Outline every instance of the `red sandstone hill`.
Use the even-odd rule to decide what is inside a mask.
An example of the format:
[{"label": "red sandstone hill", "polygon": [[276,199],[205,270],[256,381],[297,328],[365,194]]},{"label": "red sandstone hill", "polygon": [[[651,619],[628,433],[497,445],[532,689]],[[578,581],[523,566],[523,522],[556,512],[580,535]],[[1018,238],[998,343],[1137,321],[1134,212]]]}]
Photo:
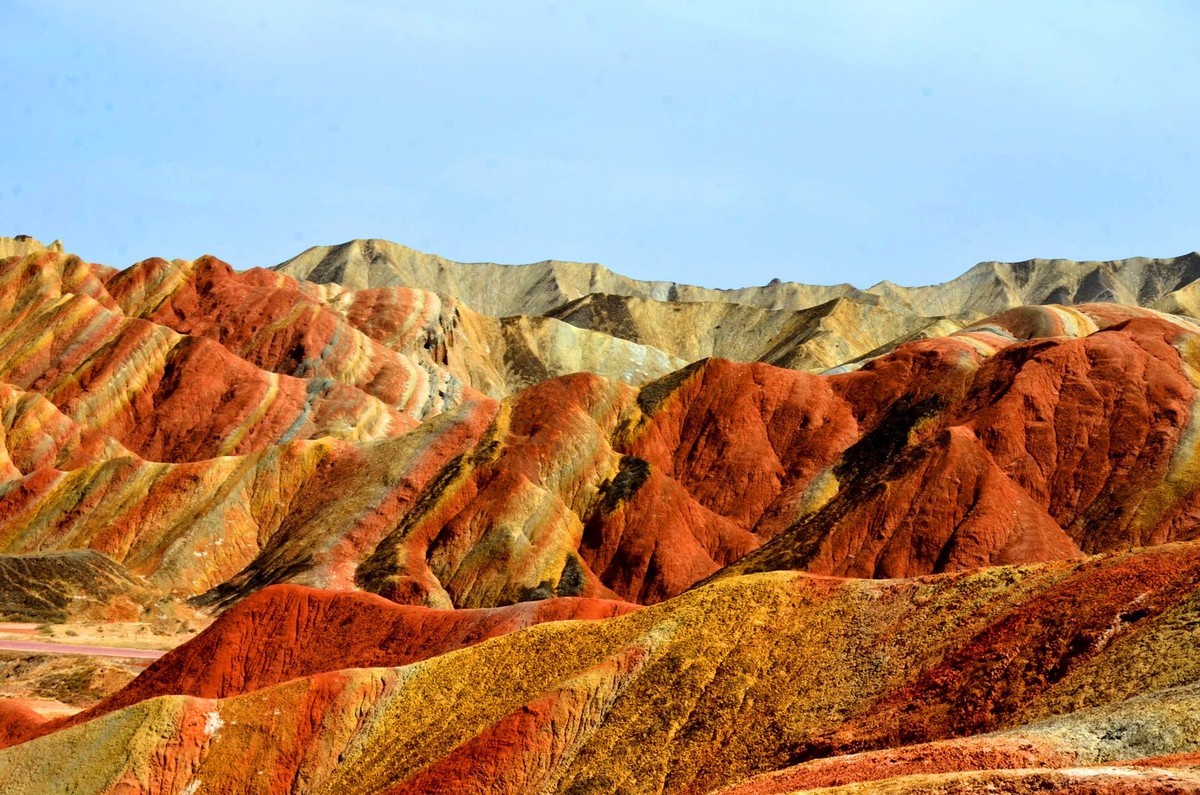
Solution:
[{"label": "red sandstone hill", "polygon": [[[626,612],[574,599],[486,611],[439,611],[391,605],[379,598],[288,588],[268,589],[228,611],[207,633],[167,657],[98,710],[54,728],[15,714],[7,731],[43,734],[0,751],[0,790],[28,793],[86,780],[96,792],[185,790],[195,781],[218,791],[352,793],[385,792],[600,792],[709,793],[731,785],[746,793],[778,793],[857,782],[911,792],[1190,792],[1199,784],[1194,754],[1200,746],[1198,636],[1200,547],[1187,543],[1078,561],[994,568],[907,580],[857,580],[777,573],[726,578],[649,608]],[[423,658],[410,666],[326,669],[331,665],[389,664]],[[625,612],[592,621],[532,621]]]},{"label": "red sandstone hill", "polygon": [[92,548],[159,588],[219,608],[274,582],[367,589],[401,602],[446,607],[488,607],[559,595],[660,602],[709,577],[784,568],[851,576],[901,577],[1001,564],[1061,559],[1194,537],[1200,480],[1194,454],[1196,329],[1190,321],[1138,308],[1103,304],[1015,308],[948,337],[907,342],[847,372],[817,375],[765,365],[706,359],[639,387],[585,372],[548,379],[499,401],[480,398],[439,363],[455,349],[452,324],[431,299],[366,297],[264,271],[239,274],[213,257],[187,262],[147,261],[117,272],[51,250],[0,261],[0,428],[0,553]]},{"label": "red sandstone hill", "polygon": [[[1194,334],[1157,319],[1133,318],[1078,339],[1038,339],[1008,346],[959,375],[948,375],[937,394],[902,396],[874,418],[874,427],[845,453],[832,472],[842,487],[823,509],[800,518],[770,543],[738,563],[730,572],[796,567],[851,576],[893,576],[1068,556],[1196,538],[1200,505],[1194,466]],[[875,372],[893,365],[886,358],[839,380],[843,394],[874,394]],[[953,354],[943,348],[932,356]]]},{"label": "red sandstone hill", "polygon": [[324,591],[290,585],[267,587],[225,612],[202,633],[154,662],[128,686],[82,713],[46,723],[19,709],[0,714],[0,740],[10,744],[85,721],[145,700],[165,695],[183,695],[212,699],[239,695],[300,677],[349,668],[396,667],[433,657],[546,621],[603,619],[636,611],[637,606],[617,601],[570,598],[546,600],[490,609],[445,611],[400,605],[370,594]]},{"label": "red sandstone hill", "polygon": [[[192,262],[148,260],[120,272],[48,249],[24,251],[0,263],[0,552],[8,558],[11,616],[59,621],[88,616],[135,618],[167,593],[220,614],[206,631],[150,666],[126,688],[75,717],[55,721],[1,700],[0,790],[332,792],[716,792],[780,792],[866,783],[892,792],[1193,791],[1200,789],[1200,619],[1200,464],[1197,455],[1198,327],[1188,319],[1113,303],[1011,308],[950,335],[931,339],[933,323],[824,374],[711,358],[675,370],[671,357],[542,318],[489,319],[410,285],[351,291],[260,270],[241,273],[210,256]],[[1153,297],[1175,289],[1167,271],[1148,269]],[[706,310],[692,306],[638,316],[693,316]],[[908,301],[941,305],[929,290],[905,292]],[[1010,307],[984,283],[976,294]]]},{"label": "red sandstone hill", "polygon": [[510,399],[476,446],[446,467],[396,529],[358,569],[357,583],[397,599],[472,606],[528,597],[513,582],[523,566],[538,566],[544,594],[602,594],[601,587],[641,603],[672,597],[706,576],[786,568],[849,576],[904,577],[992,565],[1050,560],[1192,538],[1196,535],[1200,472],[1193,464],[1196,336],[1192,328],[1143,310],[1079,307],[1069,313],[1073,330],[1058,322],[1066,310],[1040,308],[1008,313],[961,335],[907,344],[851,373],[820,377],[767,366],[709,359],[634,391],[586,375],[548,381]]}]

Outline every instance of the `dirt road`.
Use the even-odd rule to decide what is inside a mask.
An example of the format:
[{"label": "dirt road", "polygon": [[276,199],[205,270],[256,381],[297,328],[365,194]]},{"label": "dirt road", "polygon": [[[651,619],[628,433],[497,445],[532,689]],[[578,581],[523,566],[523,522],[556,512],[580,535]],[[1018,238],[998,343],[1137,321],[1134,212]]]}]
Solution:
[{"label": "dirt road", "polygon": [[60,654],[102,656],[133,659],[156,660],[166,652],[155,650],[89,645],[70,644],[20,640],[0,639],[0,651],[9,651],[45,654]]}]

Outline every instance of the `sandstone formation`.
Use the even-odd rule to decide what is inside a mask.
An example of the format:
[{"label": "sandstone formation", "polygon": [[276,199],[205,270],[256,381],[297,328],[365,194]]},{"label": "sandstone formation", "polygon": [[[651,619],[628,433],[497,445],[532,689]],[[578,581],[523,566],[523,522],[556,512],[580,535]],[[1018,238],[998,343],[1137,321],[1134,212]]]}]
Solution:
[{"label": "sandstone formation", "polygon": [[684,362],[657,350],[548,318],[534,317],[496,318],[477,314],[454,299],[412,288],[396,287],[351,291],[328,285],[318,286],[259,269],[237,274],[229,266],[211,257],[193,263],[147,260],[112,279],[108,287],[127,310],[182,332],[217,339],[244,358],[275,372],[353,382],[386,401],[411,393],[414,377],[420,391],[436,390],[440,409],[470,396],[470,388],[497,397],[553,376],[586,370],[634,384],[668,373]]},{"label": "sandstone formation", "polygon": [[987,316],[1023,305],[1113,302],[1197,316],[1197,303],[1186,287],[1200,278],[1200,253],[1165,259],[1136,258],[1105,262],[1035,259],[1016,263],[984,262],[945,284],[907,288],[885,281],[864,290],[848,285],[818,286],[775,280],[766,286],[727,290],[629,279],[596,264],[549,261],[520,266],[455,262],[383,240],[355,240],[336,246],[313,247],[274,269],[312,282],[340,284],[355,289],[402,284],[456,297],[475,310],[496,317],[542,315],[659,349],[689,362],[708,357],[758,361],[818,372],[886,350],[915,335],[941,336]]},{"label": "sandstone formation", "polygon": [[44,251],[63,252],[62,242],[57,240],[47,245],[28,235],[17,235],[13,237],[0,237],[0,259],[16,256],[23,256]]},{"label": "sandstone formation", "polygon": [[0,339],[1,421],[0,553],[91,549],[110,557],[161,591],[220,608],[274,582],[367,589],[401,602],[442,607],[488,607],[558,595],[654,602],[673,597],[707,577],[782,568],[851,576],[896,577],[1063,558],[1192,538],[1197,506],[1193,431],[1196,328],[1187,319],[1115,304],[1015,308],[944,338],[915,339],[834,376],[708,358],[638,387],[589,373],[545,378],[497,403],[482,396],[457,375],[452,351],[480,349],[461,329],[485,318],[405,287],[352,292],[260,270],[239,274],[218,260],[145,261],[119,273],[47,250],[2,261],[0,287],[11,322]]},{"label": "sandstone formation", "polygon": [[1195,330],[1142,309],[1091,306],[1016,310],[952,337],[906,344],[854,372],[824,378],[762,365],[706,360],[635,391],[586,375],[547,381],[508,400],[475,448],[448,466],[397,527],[358,569],[357,584],[397,599],[446,606],[482,606],[541,595],[604,595],[603,587],[626,599],[649,603],[674,596],[705,576],[786,568],[845,576],[905,577],[998,564],[1053,560],[1195,537],[1199,476],[1193,462]]},{"label": "sandstone formation", "polygon": [[269,687],[294,678],[344,669],[407,665],[546,621],[601,619],[633,612],[637,606],[617,601],[577,599],[552,599],[487,610],[443,611],[399,605],[369,594],[322,591],[284,584],[265,589],[222,614],[213,625],[192,640],[151,664],[133,683],[87,710],[55,721],[40,722],[20,739],[55,731],[143,701],[165,695],[186,695],[204,698],[223,698]]},{"label": "sandstone formation", "polygon": [[551,317],[521,316],[498,318],[476,314],[459,303],[457,310],[458,330],[457,342],[447,353],[447,368],[480,391],[492,397],[502,397],[550,378],[582,372],[592,373],[631,385],[639,385],[669,373],[685,365],[685,360],[650,345],[573,325]]},{"label": "sandstone formation", "polygon": [[951,281],[937,285],[905,288],[885,281],[862,291],[850,285],[817,286],[776,280],[766,286],[724,290],[660,281],[641,281],[621,276],[600,265],[551,260],[523,266],[455,262],[384,240],[354,240],[340,245],[313,247],[274,268],[299,278],[318,283],[337,283],[353,289],[395,285],[418,287],[457,297],[478,311],[495,316],[541,314],[591,294],[638,297],[659,301],[737,304],[767,309],[805,309],[842,297],[878,296],[894,307],[907,307],[926,316],[952,315],[977,312],[987,316],[1015,306],[1033,304],[1073,304],[1109,301],[1130,305],[1148,305],[1200,277],[1200,254],[1194,252],[1176,258],[1077,262],[1061,259],[1034,259],[1016,263],[982,262]]},{"label": "sandstone formation", "polygon": [[821,372],[871,354],[894,341],[928,335],[941,336],[964,327],[969,319],[965,314],[955,318],[930,318],[907,311],[894,311],[877,297],[865,294],[857,298],[843,297],[805,309],[773,310],[732,303],[670,302],[634,297],[592,294],[554,309],[548,314],[578,326],[669,351],[689,362],[714,357],[743,361],[760,361],[792,369]]},{"label": "sandstone formation", "polygon": [[[1200,400],[1199,256],[1109,263],[986,263],[937,288],[768,286],[727,292],[626,279],[593,264],[463,265],[373,240],[307,252],[276,270],[237,271],[219,259],[147,260],[117,271],[26,239],[0,246],[0,622],[146,622],[203,610],[212,625],[136,675],[94,664],[3,657],[0,670],[0,792],[646,793],[1200,791]],[[79,684],[64,695],[45,689],[54,677]]]},{"label": "sandstone formation", "polygon": [[314,283],[337,283],[352,289],[398,285],[420,287],[439,294],[454,295],[479,312],[494,316],[538,315],[592,293],[646,297],[661,301],[705,301],[737,303],[770,308],[813,306],[853,292],[852,286],[818,287],[792,283],[740,290],[713,290],[668,282],[645,282],[621,276],[600,265],[555,261],[516,266],[487,263],[458,263],[383,240],[355,240],[336,246],[313,247],[274,268],[282,272]]},{"label": "sandstone formation", "polygon": [[157,592],[143,581],[103,555],[91,550],[74,551],[18,556],[0,554],[0,622],[60,623],[77,619],[137,620],[152,604]]},{"label": "sandstone formation", "polygon": [[[19,793],[68,782],[86,782],[81,792],[199,788],[254,792],[713,792],[732,785],[744,792],[780,792],[883,779],[899,791],[922,791],[916,781],[958,782],[959,792],[994,780],[1019,793],[1096,784],[1101,792],[1154,791],[1165,782],[1187,789],[1196,782],[1195,753],[1200,746],[1196,659],[1200,558],[1194,545],[1182,544],[1111,557],[894,581],[845,580],[779,573],[729,578],[651,608],[600,621],[544,623],[400,667],[328,670],[298,644],[294,660],[269,642],[255,642],[256,621],[217,622],[206,634],[228,634],[216,681],[203,671],[206,635],[175,652],[181,694],[167,695],[151,670],[114,699],[124,707],[0,750],[0,789]],[[236,609],[294,612],[293,599],[324,606],[302,620],[300,638],[328,636],[347,616],[318,594],[274,591]],[[439,639],[446,626],[412,613],[384,623],[373,635],[411,649]],[[279,621],[267,620],[260,640],[279,637]],[[198,696],[188,676],[215,683]]]},{"label": "sandstone formation", "polygon": [[35,393],[49,401],[66,419],[93,433],[102,433],[149,460],[188,461],[261,450],[278,442],[323,436],[357,439],[383,438],[413,428],[420,418],[439,408],[431,394],[405,390],[397,403],[387,403],[353,384],[312,375],[285,375],[257,366],[209,337],[183,334],[125,312],[103,283],[107,276],[75,257],[46,253],[4,260],[0,277],[0,311],[6,322],[0,337],[0,373],[10,401],[23,398],[12,390]]},{"label": "sandstone formation", "polygon": [[[191,595],[224,583],[257,559],[259,568],[242,573],[239,582],[301,577],[314,568],[313,583],[350,583],[356,555],[367,550],[434,473],[488,423],[496,407],[439,364],[454,345],[455,313],[448,320],[435,297],[410,291],[358,298],[260,271],[241,275],[211,257],[192,262],[149,260],[122,272],[111,271],[46,250],[0,262],[6,324],[0,342],[6,357],[0,361],[0,549],[14,553],[89,547],[111,556],[167,591]],[[657,374],[676,363],[667,357],[629,358],[602,341],[612,339],[546,320],[570,332],[560,346],[552,339],[537,349],[574,351],[575,361],[553,360],[547,366],[522,343],[541,334],[508,334],[512,378],[523,382],[544,377],[554,368],[587,365],[588,350],[604,360],[607,350],[631,380]],[[598,348],[575,344],[582,333],[601,339]],[[420,418],[451,408],[410,434]]]}]

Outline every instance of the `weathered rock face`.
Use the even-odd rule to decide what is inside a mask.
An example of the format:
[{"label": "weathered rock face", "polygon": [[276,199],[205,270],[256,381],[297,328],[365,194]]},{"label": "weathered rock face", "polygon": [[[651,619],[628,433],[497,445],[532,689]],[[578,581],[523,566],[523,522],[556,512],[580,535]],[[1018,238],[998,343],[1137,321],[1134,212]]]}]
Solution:
[{"label": "weathered rock face", "polygon": [[740,304],[664,301],[637,297],[591,294],[551,310],[548,315],[579,326],[666,350],[690,363],[710,356],[742,361],[759,361],[793,369],[821,372],[872,354],[892,342],[932,332],[938,337],[964,327],[972,315],[961,313],[953,319],[931,318],[910,311],[906,306],[896,311],[876,296],[841,297],[813,307],[774,310]]},{"label": "weathered rock face", "polygon": [[274,269],[313,282],[340,284],[357,289],[389,285],[417,287],[456,297],[476,310],[492,316],[542,315],[650,346],[689,362],[708,357],[764,362],[817,372],[877,355],[916,337],[947,335],[983,317],[1024,305],[1114,302],[1130,306],[1145,306],[1198,317],[1194,283],[1200,276],[1200,253],[1175,258],[1088,262],[1037,259],[1016,263],[984,262],[945,284],[905,288],[886,281],[862,291],[849,285],[819,286],[777,281],[765,286],[730,290],[716,290],[667,282],[644,282],[620,276],[599,265],[554,261],[518,266],[455,262],[382,240],[354,240],[338,246],[314,247]]},{"label": "weathered rock face", "polygon": [[551,260],[523,266],[455,262],[384,240],[354,240],[340,245],[313,247],[274,269],[315,283],[338,283],[352,289],[396,285],[419,287],[459,298],[478,311],[497,316],[544,314],[567,303],[592,295],[623,296],[669,302],[732,304],[769,309],[805,309],[843,297],[861,298],[880,297],[892,308],[907,307],[925,316],[943,316],[977,312],[988,316],[1015,306],[1031,304],[1079,304],[1103,301],[1146,306],[1200,278],[1200,255],[1194,252],[1176,258],[1078,262],[1061,259],[1034,259],[1017,263],[983,262],[948,283],[921,287],[902,287],[886,281],[864,291],[847,284],[823,286],[777,281],[765,286],[723,290],[667,282],[634,280],[615,273],[600,265]]},{"label": "weathered rock face", "polygon": [[778,504],[802,502],[812,479],[855,439],[856,423],[846,403],[837,400],[824,379],[761,365],[741,365],[713,360],[636,391],[587,375],[547,381],[509,400],[477,447],[449,466],[396,530],[359,569],[359,585],[399,598],[439,605],[475,606],[548,595],[616,595],[647,603],[672,596],[749,552],[779,519],[764,516]]},{"label": "weathered rock face", "polygon": [[[438,366],[436,350],[413,356],[419,349],[411,338],[400,336],[394,343],[407,349],[404,353],[375,341],[301,289],[294,280],[272,278],[260,271],[237,275],[229,265],[209,256],[193,262],[146,260],[110,278],[105,286],[128,317],[139,317],[191,337],[213,339],[240,358],[264,370],[317,383],[348,384],[417,420],[461,402],[464,396],[462,383]],[[428,340],[434,320],[425,315],[415,301],[396,312]]]},{"label": "weathered rock face", "polygon": [[[970,335],[926,344],[925,355],[965,357],[958,387],[948,376],[937,393],[899,394],[889,407],[870,406],[874,425],[832,470],[841,490],[823,509],[801,519],[767,546],[738,562],[731,572],[793,567],[852,576],[904,576],[929,571],[1049,558],[1195,537],[1195,475],[1192,467],[1195,334],[1157,319],[1132,318],[1077,339],[1037,339],[1007,346],[984,360],[952,347]],[[874,395],[880,377],[922,346],[909,346],[852,374],[831,379],[844,394]],[[1118,320],[1106,311],[1092,320],[1101,324]],[[907,377],[904,368],[890,375]]]},{"label": "weathered rock face", "polygon": [[89,549],[66,552],[22,556],[0,555],[0,622],[58,623],[79,619],[121,621],[138,620],[154,600],[156,591],[140,578],[131,574],[105,556]]},{"label": "weathered rock face", "polygon": [[[507,272],[368,246],[310,256],[301,265],[364,289],[315,284],[265,269],[239,273],[217,259],[149,260],[117,272],[29,241],[13,241],[0,270],[0,611],[17,620],[127,619],[169,595],[222,615],[203,633],[79,715],[57,719],[0,698],[0,791],[9,792],[532,792],[768,793],[864,785],[880,791],[1151,792],[1200,790],[1200,465],[1196,461],[1200,326],[1160,309],[1190,307],[1193,258],[1137,264],[982,265],[946,289],[764,287],[719,294],[622,279],[597,267],[550,263]],[[534,314],[497,318],[419,286],[490,296],[493,314],[520,297],[589,328]],[[1013,302],[1113,298],[1157,305],[1012,306]],[[716,351],[765,363],[703,358]]]},{"label": "weathered rock face", "polygon": [[[148,260],[120,273],[37,247],[32,253],[0,262],[0,445],[0,550],[13,553],[89,547],[112,557],[167,591],[189,596],[215,588],[205,601],[220,604],[279,579],[349,587],[358,561],[397,523],[428,480],[484,431],[497,408],[451,373],[458,345],[454,334],[462,318],[430,294],[398,288],[363,297],[262,271],[238,274],[213,257],[192,262]],[[523,379],[532,381],[588,362],[557,359],[542,367],[541,350],[523,356]],[[625,375],[635,381],[664,371],[676,362],[665,356]],[[625,343],[548,320],[571,331],[565,344],[547,343],[545,349],[569,349],[580,334]],[[505,357],[530,336],[518,334],[496,349]],[[628,351],[602,347],[622,366],[629,368]],[[419,420],[442,411],[418,429]]]},{"label": "weathered rock face", "polygon": [[603,619],[636,611],[636,605],[610,600],[552,599],[493,609],[444,611],[399,605],[374,595],[319,590],[290,585],[268,587],[225,612],[205,632],[151,664],[133,683],[86,711],[27,729],[21,740],[76,725],[145,700],[169,694],[215,699],[239,695],[295,678],[350,668],[395,667],[421,661],[546,621]]},{"label": "weathered rock face", "polygon": [[986,262],[977,265],[955,279],[943,284],[903,289],[886,281],[870,289],[873,293],[910,304],[920,312],[929,315],[948,315],[970,310],[992,315],[1019,305],[1048,304],[1066,305],[1111,302],[1132,306],[1150,306],[1168,294],[1200,278],[1200,254],[1193,252],[1179,257],[1158,259],[1138,257],[1123,260],[1078,262],[1062,259],[1034,259],[1016,263]]},{"label": "weathered rock face", "polygon": [[[1186,787],[1196,781],[1192,758],[1160,759],[1197,751],[1197,612],[1200,607],[1200,556],[1195,545],[1184,544],[1081,562],[1063,562],[900,581],[840,580],[782,573],[734,578],[694,590],[669,602],[606,620],[542,623],[407,666],[324,671],[340,635],[350,664],[417,658],[513,621],[508,612],[441,613],[295,589],[271,589],[246,602],[139,678],[94,718],[0,751],[0,789],[24,793],[84,781],[91,792],[114,792],[126,785],[184,791],[195,781],[217,791],[282,792],[712,792],[731,784],[746,792],[786,792],[853,781],[957,781],[961,786],[1017,783],[1000,791],[1029,792],[1099,780],[1101,791],[1159,791],[1164,782]],[[590,614],[557,609],[558,599],[543,606],[545,618]],[[273,643],[292,633],[301,644]]]},{"label": "weathered rock face", "polygon": [[273,582],[369,589],[401,602],[446,607],[486,607],[554,596],[582,596],[652,603],[675,596],[706,577],[783,568],[850,576],[901,577],[1001,564],[1051,560],[1193,537],[1198,503],[1193,431],[1196,328],[1151,310],[1103,304],[1012,309],[954,335],[905,343],[851,371],[823,377],[767,365],[705,360],[639,387],[587,373],[552,378],[545,357],[525,357],[528,387],[498,403],[481,397],[454,372],[496,372],[477,344],[487,323],[531,326],[529,318],[494,321],[410,288],[379,288],[356,293],[260,270],[239,275],[213,257],[187,262],[146,261],[122,272],[108,271],[56,252],[44,251],[2,261],[0,308],[12,321],[0,336],[0,474],[0,551],[14,554],[88,547],[111,557],[158,588],[219,608]]},{"label": "weathered rock face", "polygon": [[0,379],[11,387],[39,394],[86,431],[104,433],[146,459],[176,462],[258,451],[278,442],[322,436],[362,439],[383,438],[415,427],[420,414],[412,404],[389,405],[351,385],[326,379],[281,375],[255,366],[215,341],[202,336],[184,336],[167,327],[125,314],[106,288],[99,273],[77,258],[49,252],[0,261],[0,312],[6,323],[0,335]]},{"label": "weathered rock face", "polygon": [[239,274],[220,261],[208,256],[194,262],[148,260],[116,275],[106,285],[125,311],[183,333],[215,339],[238,356],[274,373],[348,383],[419,418],[453,406],[476,391],[498,397],[553,376],[588,370],[636,385],[674,370],[684,362],[661,351],[548,318],[515,317],[499,319],[474,313],[454,299],[417,289],[393,287],[349,291],[334,285],[319,286],[258,268]]},{"label": "weathered rock face", "polygon": [[61,548],[91,548],[112,557],[166,591],[189,596],[217,588],[208,599],[219,604],[272,582],[286,579],[349,588],[357,561],[386,533],[440,468],[485,428],[495,406],[473,402],[403,437],[356,445],[334,440],[293,442],[256,453],[181,464],[155,464],[128,455],[71,470],[38,469],[5,484],[0,492],[0,543],[6,552],[19,553]]},{"label": "weathered rock face", "polygon": [[340,245],[313,247],[273,269],[316,283],[337,283],[353,289],[398,285],[424,288],[440,294],[457,296],[475,310],[493,316],[538,315],[592,293],[653,298],[660,301],[704,301],[737,303],[768,308],[813,306],[853,292],[851,285],[828,287],[789,284],[741,290],[713,290],[668,282],[645,282],[621,276],[600,265],[557,261],[515,266],[486,263],[458,263],[383,240],[354,240]]},{"label": "weathered rock face", "polygon": [[442,605],[478,606],[559,592],[567,569],[577,593],[651,602],[677,595],[701,577],[786,568],[847,576],[904,577],[994,565],[1058,559],[1194,537],[1198,473],[1192,463],[1195,333],[1148,311],[1089,306],[1074,310],[1043,308],[1010,312],[956,336],[907,344],[852,373],[823,378],[771,367],[709,360],[634,391],[589,376],[549,381],[509,399],[477,447],[454,462],[358,571],[358,584],[398,599]]},{"label": "weathered rock face", "polygon": [[33,253],[39,253],[45,251],[63,252],[63,246],[61,241],[56,240],[47,245],[28,235],[17,235],[13,237],[0,237],[0,258],[5,258],[13,256],[23,256]]}]

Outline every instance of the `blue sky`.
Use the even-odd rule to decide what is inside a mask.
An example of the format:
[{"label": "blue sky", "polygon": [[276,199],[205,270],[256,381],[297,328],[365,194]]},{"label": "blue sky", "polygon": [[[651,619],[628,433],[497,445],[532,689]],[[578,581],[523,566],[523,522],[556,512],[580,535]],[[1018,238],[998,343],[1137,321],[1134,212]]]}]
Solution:
[{"label": "blue sky", "polygon": [[95,261],[123,266],[148,256],[186,257],[212,252],[239,267],[274,264],[309,246],[379,236],[464,261],[527,262],[550,258],[599,261],[627,275],[730,287],[770,280],[930,283],[949,279],[981,259],[1167,257],[1200,248],[1200,4],[1185,2],[856,2],[390,2],[378,0],[259,2],[81,2],[0,0],[0,233],[63,239],[69,249]]}]

